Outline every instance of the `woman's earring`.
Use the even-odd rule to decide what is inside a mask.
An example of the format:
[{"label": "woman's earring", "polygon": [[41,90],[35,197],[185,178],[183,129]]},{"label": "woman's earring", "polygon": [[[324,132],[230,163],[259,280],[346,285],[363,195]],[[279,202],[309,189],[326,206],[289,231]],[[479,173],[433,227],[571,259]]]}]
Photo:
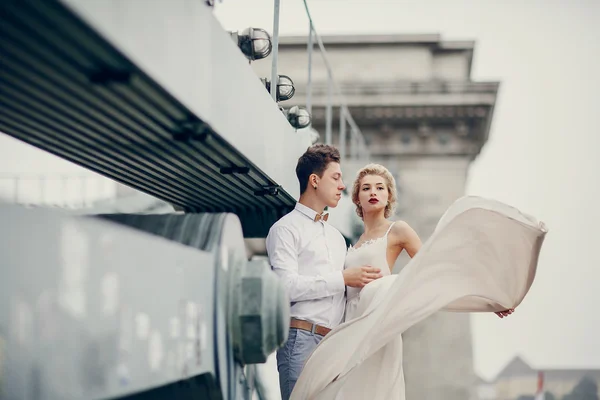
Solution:
[{"label": "woman's earring", "polygon": [[317,189],[317,185],[313,185],[314,189],[316,190]]}]

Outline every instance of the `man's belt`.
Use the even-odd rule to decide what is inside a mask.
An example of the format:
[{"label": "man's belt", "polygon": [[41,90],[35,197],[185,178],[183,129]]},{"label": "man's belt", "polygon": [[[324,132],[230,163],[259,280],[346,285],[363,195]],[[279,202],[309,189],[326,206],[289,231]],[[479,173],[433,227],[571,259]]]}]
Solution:
[{"label": "man's belt", "polygon": [[292,318],[290,324],[290,328],[294,328],[303,330],[308,331],[312,333],[324,336],[329,333],[331,329],[320,325],[314,324],[308,321]]}]

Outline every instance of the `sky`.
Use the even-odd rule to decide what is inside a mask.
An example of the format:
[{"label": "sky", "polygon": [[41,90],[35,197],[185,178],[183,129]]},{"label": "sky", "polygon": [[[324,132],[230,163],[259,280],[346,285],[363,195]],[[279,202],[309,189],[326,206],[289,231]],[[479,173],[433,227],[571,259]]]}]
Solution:
[{"label": "sky", "polygon": [[[472,77],[475,81],[500,81],[501,85],[489,141],[469,170],[467,192],[504,201],[544,221],[549,229],[542,251],[536,280],[525,301],[510,318],[501,320],[491,315],[472,316],[475,371],[484,378],[492,378],[517,354],[536,368],[600,368],[600,299],[600,257],[597,228],[600,224],[600,158],[596,157],[600,147],[600,131],[598,116],[600,85],[600,0],[504,0],[421,0],[417,1],[383,0],[308,0],[316,29],[321,34],[440,33],[445,40],[476,40]],[[0,135],[0,177],[15,174],[72,173],[73,166],[38,151],[29,149],[13,139]],[[273,29],[273,0],[224,0],[216,6],[215,14],[225,29],[236,30],[251,26]],[[285,35],[306,34],[308,25],[302,0],[283,0],[281,7],[280,34]]]},{"label": "sky", "polygon": [[[492,378],[517,354],[537,368],[600,368],[600,301],[597,297],[600,287],[600,253],[596,247],[600,237],[597,231],[600,221],[600,159],[596,156],[600,148],[600,131],[598,113],[600,89],[600,1],[434,0],[405,1],[393,0],[307,0],[318,34],[440,33],[445,40],[472,40],[476,41],[472,79],[478,81],[500,81],[501,85],[489,141],[469,170],[467,193],[494,198],[508,203],[544,221],[549,229],[542,251],[536,279],[525,301],[511,317],[502,320],[492,315],[476,315],[472,317],[475,369],[483,378]],[[225,0],[217,5],[215,14],[225,29],[236,30],[250,26],[263,27],[271,31],[273,24],[273,0]],[[306,34],[308,25],[301,0],[285,0],[281,2],[280,35]]]}]

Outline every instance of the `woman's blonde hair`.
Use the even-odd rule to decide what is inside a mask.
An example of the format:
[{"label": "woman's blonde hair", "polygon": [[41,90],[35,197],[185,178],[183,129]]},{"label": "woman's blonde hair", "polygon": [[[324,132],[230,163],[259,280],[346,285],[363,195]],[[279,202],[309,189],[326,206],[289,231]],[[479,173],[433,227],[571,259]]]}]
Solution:
[{"label": "woman's blonde hair", "polygon": [[388,192],[388,203],[386,204],[384,216],[386,218],[393,214],[396,207],[397,198],[396,183],[394,178],[387,168],[379,164],[369,164],[358,171],[356,178],[353,184],[352,195],[352,200],[356,207],[356,213],[362,220],[363,216],[363,211],[358,198],[360,187],[360,182],[362,178],[368,175],[375,175],[383,177],[385,179]]}]

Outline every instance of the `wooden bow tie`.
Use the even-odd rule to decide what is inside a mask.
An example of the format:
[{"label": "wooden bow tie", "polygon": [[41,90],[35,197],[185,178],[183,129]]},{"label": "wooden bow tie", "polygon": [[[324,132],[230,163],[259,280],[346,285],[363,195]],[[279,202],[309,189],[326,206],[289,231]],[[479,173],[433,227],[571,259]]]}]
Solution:
[{"label": "wooden bow tie", "polygon": [[323,213],[325,214],[316,214],[314,220],[316,222],[320,220],[327,221],[328,219],[328,213]]}]

